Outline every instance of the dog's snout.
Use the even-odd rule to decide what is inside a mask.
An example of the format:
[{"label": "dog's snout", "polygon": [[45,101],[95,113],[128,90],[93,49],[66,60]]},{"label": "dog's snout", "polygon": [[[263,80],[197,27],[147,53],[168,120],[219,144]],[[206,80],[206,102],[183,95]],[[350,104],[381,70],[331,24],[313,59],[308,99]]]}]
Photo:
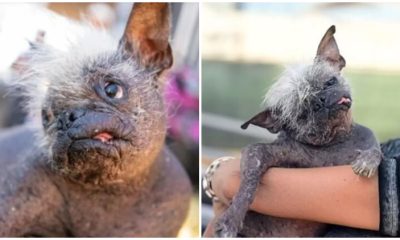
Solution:
[{"label": "dog's snout", "polygon": [[74,122],[85,114],[85,111],[81,109],[72,109],[74,110],[65,111],[61,113],[58,119],[57,125],[57,129],[61,130],[65,130],[69,128],[70,128],[73,123]]}]

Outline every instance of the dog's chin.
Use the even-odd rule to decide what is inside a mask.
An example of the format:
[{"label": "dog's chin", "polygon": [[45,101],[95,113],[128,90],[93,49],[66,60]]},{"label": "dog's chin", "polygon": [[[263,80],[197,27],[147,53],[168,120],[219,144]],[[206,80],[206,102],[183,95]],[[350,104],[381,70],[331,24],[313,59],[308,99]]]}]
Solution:
[{"label": "dog's chin", "polygon": [[[53,159],[55,168],[58,172],[72,180],[85,184],[96,185],[103,185],[112,183],[118,180],[121,173],[124,159],[128,153],[132,151],[130,144],[124,140],[115,139],[111,141],[103,141],[96,139],[89,138],[87,139],[81,139],[70,141],[66,150],[56,151],[53,152]],[[60,143],[61,146],[65,144]]]},{"label": "dog's chin", "polygon": [[347,136],[347,134],[351,131],[352,123],[353,125],[352,114],[350,108],[340,107],[332,114],[325,120],[315,120],[312,126],[308,126],[308,131],[299,133],[297,133],[295,138],[299,141],[310,145],[317,146],[324,146],[337,143],[343,140],[343,136]]},{"label": "dog's chin", "polygon": [[76,159],[85,159],[85,160],[93,158],[99,158],[114,159],[115,161],[119,161],[121,157],[120,154],[120,148],[124,145],[124,141],[120,140],[116,140],[104,142],[98,140],[92,139],[80,139],[72,142],[69,148],[68,153],[69,159],[70,157],[73,162],[75,158]]}]

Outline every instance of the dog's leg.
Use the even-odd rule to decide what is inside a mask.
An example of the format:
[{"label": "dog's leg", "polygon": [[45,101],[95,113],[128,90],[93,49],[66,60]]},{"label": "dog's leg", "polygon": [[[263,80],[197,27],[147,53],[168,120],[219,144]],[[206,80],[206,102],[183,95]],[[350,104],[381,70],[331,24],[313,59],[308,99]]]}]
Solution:
[{"label": "dog's leg", "polygon": [[242,150],[241,165],[241,183],[238,192],[233,199],[231,204],[228,208],[217,221],[215,225],[215,233],[216,237],[236,237],[241,228],[247,211],[254,198],[255,193],[261,176],[269,167],[273,166],[274,160],[271,149],[272,146],[267,144],[252,144]]},{"label": "dog's leg", "polygon": [[[25,162],[18,162],[18,166],[13,165],[7,166],[0,170],[0,237],[46,236],[65,236],[64,227],[62,219],[58,217],[58,211],[61,207],[64,201],[57,187],[47,176],[47,172],[38,164],[34,161],[28,160]],[[5,160],[0,156],[0,163],[4,163]]]}]

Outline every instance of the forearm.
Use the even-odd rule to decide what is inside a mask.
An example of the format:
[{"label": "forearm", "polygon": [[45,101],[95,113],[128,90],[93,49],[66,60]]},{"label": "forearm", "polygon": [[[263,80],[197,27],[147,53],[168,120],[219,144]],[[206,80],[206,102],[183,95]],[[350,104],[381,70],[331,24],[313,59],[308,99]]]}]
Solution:
[{"label": "forearm", "polygon": [[[350,166],[300,169],[294,169],[274,168],[269,170],[263,177],[257,191],[255,199],[251,207],[251,209],[264,214],[275,216],[309,220],[374,230],[378,230],[379,226],[379,206],[378,179],[376,176],[370,179],[360,177],[354,174]],[[240,182],[239,171],[239,160],[234,160],[223,163],[218,171],[229,171],[230,175],[224,175],[224,181],[218,181],[218,177],[223,177],[218,174],[215,177],[217,181],[213,181],[213,188],[218,196],[224,201],[229,201],[237,191]]]}]

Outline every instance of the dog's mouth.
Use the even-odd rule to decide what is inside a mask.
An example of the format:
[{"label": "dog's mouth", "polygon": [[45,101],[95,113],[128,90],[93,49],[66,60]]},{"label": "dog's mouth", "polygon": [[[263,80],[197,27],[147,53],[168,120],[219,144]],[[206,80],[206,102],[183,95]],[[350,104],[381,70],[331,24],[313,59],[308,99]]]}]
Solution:
[{"label": "dog's mouth", "polygon": [[83,161],[83,160],[91,157],[95,157],[100,160],[101,158],[120,159],[121,157],[121,151],[125,143],[126,142],[118,138],[113,137],[113,135],[108,132],[101,132],[91,136],[76,138],[72,138],[70,144],[67,149],[68,158],[72,161]]},{"label": "dog's mouth", "polygon": [[105,144],[112,144],[118,142],[128,142],[127,136],[124,136],[124,133],[112,127],[96,128],[92,129],[94,128],[90,126],[84,126],[86,127],[81,127],[77,129],[72,129],[68,131],[68,135],[72,141],[86,140],[100,143]]},{"label": "dog's mouth", "polygon": [[111,133],[107,132],[102,132],[100,133],[99,133],[92,137],[92,139],[100,141],[103,143],[110,143],[114,138],[114,137]]},{"label": "dog's mouth", "polygon": [[88,126],[79,130],[84,133],[82,135],[78,135],[72,136],[72,134],[69,134],[71,138],[71,144],[68,151],[75,152],[73,151],[79,152],[82,154],[90,153],[91,154],[99,154],[105,157],[120,158],[123,151],[130,147],[130,141],[124,137],[122,132],[112,128],[113,127],[99,129],[101,128],[90,129],[92,128]]},{"label": "dog's mouth", "polygon": [[344,96],[336,103],[339,105],[345,108],[346,110],[350,108],[352,104],[352,101],[350,97]]},{"label": "dog's mouth", "polygon": [[352,100],[350,96],[346,94],[340,96],[338,96],[331,99],[328,106],[326,107],[333,113],[337,112],[339,110],[347,111],[351,108],[352,102]]}]

